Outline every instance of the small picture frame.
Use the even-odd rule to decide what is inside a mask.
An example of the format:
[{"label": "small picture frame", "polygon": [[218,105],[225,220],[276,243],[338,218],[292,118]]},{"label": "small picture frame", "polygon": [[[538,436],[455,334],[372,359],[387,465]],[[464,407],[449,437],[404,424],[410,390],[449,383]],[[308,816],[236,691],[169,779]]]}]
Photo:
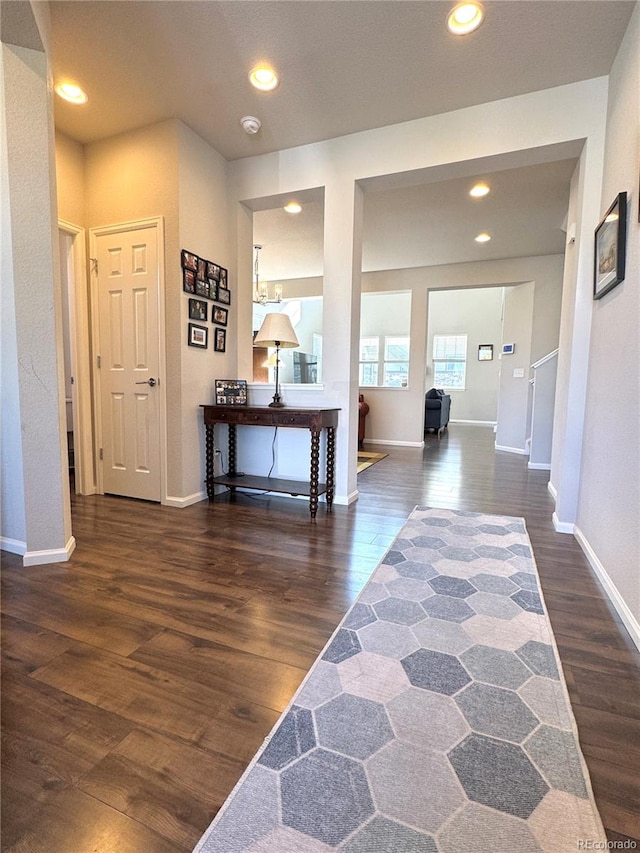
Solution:
[{"label": "small picture frame", "polygon": [[226,352],[226,329],[216,327],[214,330],[214,351],[219,352]]},{"label": "small picture frame", "polygon": [[594,269],[594,300],[599,299],[624,280],[625,276],[627,197],[627,192],[620,192],[595,230]]},{"label": "small picture frame", "polygon": [[218,405],[247,405],[247,382],[244,380],[231,379],[229,380],[215,380],[215,403]]},{"label": "small picture frame", "polygon": [[483,344],[478,346],[478,361],[493,361],[493,344]]},{"label": "small picture frame", "polygon": [[206,322],[208,318],[208,303],[203,300],[190,298],[188,301],[189,319],[198,320],[196,321]]},{"label": "small picture frame", "polygon": [[197,272],[198,266],[198,256],[182,248],[181,253],[181,265],[183,269],[192,271],[193,273]]},{"label": "small picture frame", "polygon": [[195,293],[196,273],[192,270],[184,267],[183,272],[183,291],[190,293]]},{"label": "small picture frame", "polygon": [[198,325],[193,323],[189,323],[188,328],[188,345],[191,346],[206,349],[208,346],[208,327]]},{"label": "small picture frame", "polygon": [[209,278],[208,281],[209,294],[209,298],[213,300],[218,300],[218,283],[215,279]]},{"label": "small picture frame", "polygon": [[220,276],[220,267],[216,264],[210,261],[207,261],[207,278],[212,279],[219,280]]},{"label": "small picture frame", "polygon": [[209,284],[207,280],[196,279],[195,286],[195,292],[197,295],[209,298]]},{"label": "small picture frame", "polygon": [[203,280],[207,278],[206,270],[207,268],[207,261],[202,258],[198,258],[197,269],[197,277]]},{"label": "small picture frame", "polygon": [[231,301],[231,291],[221,285],[218,287],[217,296],[217,301],[226,305],[230,305]]},{"label": "small picture frame", "polygon": [[220,286],[227,289],[227,279],[228,273],[227,269],[220,267],[219,272],[219,278]]},{"label": "small picture frame", "polygon": [[212,308],[212,313],[211,322],[215,323],[222,326],[227,326],[228,316],[228,309],[213,305]]}]

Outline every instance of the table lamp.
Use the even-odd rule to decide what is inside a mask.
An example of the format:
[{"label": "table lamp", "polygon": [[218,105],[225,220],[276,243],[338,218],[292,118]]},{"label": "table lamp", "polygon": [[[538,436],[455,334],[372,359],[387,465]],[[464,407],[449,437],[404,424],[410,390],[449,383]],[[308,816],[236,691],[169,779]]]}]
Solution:
[{"label": "table lamp", "polygon": [[276,347],[275,380],[275,393],[269,407],[284,407],[279,391],[279,349],[284,348],[295,348],[300,345],[288,315],[281,313],[267,313],[253,342],[255,346]]}]

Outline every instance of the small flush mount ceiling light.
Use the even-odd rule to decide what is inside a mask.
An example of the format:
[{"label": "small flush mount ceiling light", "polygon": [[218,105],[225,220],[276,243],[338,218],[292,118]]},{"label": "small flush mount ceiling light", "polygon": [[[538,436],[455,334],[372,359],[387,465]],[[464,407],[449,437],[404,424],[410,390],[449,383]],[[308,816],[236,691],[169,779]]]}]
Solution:
[{"label": "small flush mount ceiling light", "polygon": [[290,214],[296,214],[302,211],[302,207],[298,202],[294,201],[289,201],[284,207],[285,211]]},{"label": "small flush mount ceiling light", "polygon": [[473,186],[469,192],[469,195],[474,198],[480,198],[485,196],[490,193],[490,188],[487,184],[483,182],[479,182]]},{"label": "small flush mount ceiling light", "polygon": [[475,237],[475,241],[479,243],[485,243],[491,240],[491,235],[485,232],[482,232]]},{"label": "small flush mount ceiling light", "polygon": [[456,5],[449,14],[447,21],[447,26],[450,32],[456,35],[465,35],[470,33],[479,27],[483,20],[484,16],[484,11],[482,5],[477,2],[463,2]]},{"label": "small flush mount ceiling light", "polygon": [[278,86],[279,78],[273,69],[265,65],[260,65],[252,69],[249,75],[249,79],[252,85],[261,91],[272,91]]},{"label": "small flush mount ceiling light", "polygon": [[56,84],[55,89],[56,93],[62,98],[67,101],[74,104],[85,104],[88,100],[88,96],[78,85],[67,82]]},{"label": "small flush mount ceiling light", "polygon": [[252,135],[257,134],[261,127],[261,121],[257,117],[251,116],[245,116],[241,118],[240,122],[243,129],[247,134]]}]

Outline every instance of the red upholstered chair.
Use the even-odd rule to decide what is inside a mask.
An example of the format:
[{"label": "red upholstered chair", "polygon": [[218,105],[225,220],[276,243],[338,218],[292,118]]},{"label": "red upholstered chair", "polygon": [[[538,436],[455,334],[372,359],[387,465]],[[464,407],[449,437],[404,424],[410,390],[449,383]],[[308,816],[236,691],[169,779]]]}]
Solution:
[{"label": "red upholstered chair", "polygon": [[359,417],[358,440],[358,445],[359,449],[362,449],[365,436],[365,420],[370,408],[368,404],[364,400],[363,394],[359,394]]}]

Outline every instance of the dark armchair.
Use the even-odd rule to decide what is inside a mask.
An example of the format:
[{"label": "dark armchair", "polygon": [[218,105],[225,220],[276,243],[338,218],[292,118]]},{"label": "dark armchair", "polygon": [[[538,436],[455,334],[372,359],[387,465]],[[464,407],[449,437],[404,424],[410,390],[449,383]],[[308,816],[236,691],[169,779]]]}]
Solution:
[{"label": "dark armchair", "polygon": [[442,430],[446,429],[449,421],[451,400],[450,395],[445,394],[443,390],[432,388],[425,394],[425,419],[424,430],[434,429],[440,439]]}]

